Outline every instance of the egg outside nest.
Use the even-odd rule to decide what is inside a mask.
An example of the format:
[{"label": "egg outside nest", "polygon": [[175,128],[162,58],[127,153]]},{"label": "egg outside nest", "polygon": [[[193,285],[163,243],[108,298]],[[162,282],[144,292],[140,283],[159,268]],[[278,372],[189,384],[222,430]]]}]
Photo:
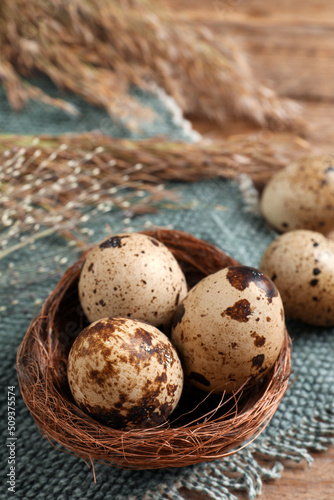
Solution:
[{"label": "egg outside nest", "polygon": [[286,315],[293,319],[313,325],[326,327],[334,326],[334,242],[318,232],[300,229],[285,233],[274,239],[264,252],[259,267],[272,278],[280,291],[284,305]]},{"label": "egg outside nest", "polygon": [[279,232],[283,233],[294,230],[301,229],[316,231],[326,235],[334,231],[334,155],[314,155],[289,164],[273,175],[263,190],[260,203],[262,214],[269,224]]},{"label": "egg outside nest", "polygon": [[[225,411],[221,404],[208,412],[203,408],[202,418],[198,419],[195,412],[182,411],[183,418],[152,428],[143,429],[117,430],[96,421],[79,408],[74,402],[69,389],[66,370],[68,353],[75,333],[80,327],[83,318],[77,293],[78,280],[84,256],[67,270],[42,307],[41,312],[32,322],[20,345],[17,355],[17,371],[22,396],[40,431],[52,444],[59,443],[71,453],[89,462],[102,462],[111,466],[132,469],[156,469],[168,467],[180,467],[215,460],[231,454],[261,433],[274,414],[288,386],[291,367],[291,343],[289,335],[285,332],[284,343],[276,363],[260,385],[247,392],[244,399],[236,393],[233,404]],[[181,266],[188,282],[195,282],[225,267],[239,264],[234,259],[226,255],[211,244],[183,232],[162,229],[145,233],[164,243],[171,251]]]}]

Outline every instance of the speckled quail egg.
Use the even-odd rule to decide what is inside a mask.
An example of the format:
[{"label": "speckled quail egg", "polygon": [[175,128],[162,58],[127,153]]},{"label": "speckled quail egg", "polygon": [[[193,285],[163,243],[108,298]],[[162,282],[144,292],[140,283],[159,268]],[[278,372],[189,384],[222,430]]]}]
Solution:
[{"label": "speckled quail egg", "polygon": [[228,393],[236,390],[246,383],[250,385],[255,384],[268,372],[275,362],[280,352],[284,338],[285,329],[283,304],[276,286],[266,275],[254,268],[245,266],[231,266],[208,276],[200,281],[188,294],[178,308],[174,317],[171,340],[179,352],[187,380],[204,391],[219,393],[224,391]]},{"label": "speckled quail egg", "polygon": [[128,317],[143,320],[155,326],[167,327],[170,323],[175,310],[187,293],[187,286],[185,277],[178,263],[171,252],[164,244],[149,236],[138,233],[125,233],[110,237],[95,247],[88,253],[81,272],[79,282],[79,298],[85,314],[90,322],[109,316],[116,316]]},{"label": "speckled quail egg", "polygon": [[141,428],[155,426],[164,422],[175,408],[180,398],[183,386],[183,371],[176,351],[168,338],[156,328],[141,321],[116,317],[114,318],[104,318],[93,323],[83,330],[75,340],[69,354],[67,375],[70,388],[75,401],[80,407],[94,418],[114,428],[127,429],[137,427]]},{"label": "speckled quail egg", "polygon": [[285,232],[297,229],[307,229],[316,231],[326,234],[334,229],[334,156],[326,155],[319,155],[293,162],[275,174],[266,185],[261,198],[261,210],[264,217],[271,225],[280,232]]},{"label": "speckled quail egg", "polygon": [[310,324],[322,326],[334,325],[334,241],[317,232],[306,230],[296,230],[281,235],[272,242],[263,254],[260,265],[260,269],[271,277],[281,294],[287,316]]}]

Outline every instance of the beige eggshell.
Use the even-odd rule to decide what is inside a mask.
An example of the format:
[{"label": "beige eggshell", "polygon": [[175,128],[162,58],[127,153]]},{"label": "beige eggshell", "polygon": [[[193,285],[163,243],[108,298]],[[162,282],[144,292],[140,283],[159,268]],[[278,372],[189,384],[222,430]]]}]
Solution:
[{"label": "beige eggshell", "polygon": [[183,373],[180,361],[175,349],[167,337],[156,328],[141,321],[121,318],[104,318],[93,323],[81,332],[74,342],[69,354],[67,375],[72,394],[77,404],[94,418],[114,428],[150,427],[163,423],[175,408],[180,398],[183,386]]},{"label": "beige eggshell", "polygon": [[266,185],[261,198],[261,210],[264,217],[272,226],[280,232],[285,232],[297,229],[307,229],[316,231],[326,234],[334,229],[334,157],[329,155],[320,155],[307,158],[290,164],[275,174]]},{"label": "beige eggshell", "polygon": [[84,311],[90,322],[109,316],[116,316],[129,317],[146,321],[155,326],[168,326],[177,306],[187,294],[187,286],[185,277],[178,263],[168,248],[154,238],[138,233],[124,233],[109,238],[93,248],[86,257],[79,279],[79,298]]},{"label": "beige eggshell", "polygon": [[268,246],[261,259],[260,269],[271,277],[279,289],[287,316],[313,325],[326,326],[334,326],[334,241],[329,239],[317,232],[306,230],[295,230],[279,236]]},{"label": "beige eggshell", "polygon": [[271,280],[256,269],[245,266],[232,266],[217,272],[203,279],[192,289],[179,307],[174,317],[171,340],[180,354],[186,376],[194,385],[208,392],[212,391],[217,393],[234,391],[241,387],[247,380],[249,385],[256,383],[270,370],[279,355],[284,338],[285,327],[283,305],[277,289]]}]

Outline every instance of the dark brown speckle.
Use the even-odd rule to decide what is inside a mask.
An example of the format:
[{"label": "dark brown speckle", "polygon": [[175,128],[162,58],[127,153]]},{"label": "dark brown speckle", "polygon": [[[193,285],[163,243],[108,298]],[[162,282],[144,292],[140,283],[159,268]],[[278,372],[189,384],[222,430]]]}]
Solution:
[{"label": "dark brown speckle", "polygon": [[163,372],[159,375],[156,375],[156,376],[154,380],[156,382],[160,384],[162,383],[166,383],[167,381],[167,376],[165,372]]},{"label": "dark brown speckle", "polygon": [[134,337],[149,346],[153,345],[152,344],[152,335],[147,331],[142,328],[138,327],[135,330]]},{"label": "dark brown speckle", "polygon": [[252,358],[252,366],[258,368],[260,368],[262,366],[264,359],[264,354],[260,354]]},{"label": "dark brown speckle", "polygon": [[239,322],[248,322],[250,318],[249,318],[253,313],[253,311],[248,300],[246,299],[242,299],[238,301],[233,305],[234,306],[229,307],[224,311],[221,314],[222,317],[227,316],[231,317],[230,318]]},{"label": "dark brown speckle", "polygon": [[92,369],[89,374],[90,378],[97,383],[97,384],[102,386],[104,384],[105,380],[104,376],[101,376],[101,375],[100,371]]},{"label": "dark brown speckle", "polygon": [[265,344],[266,340],[267,339],[263,336],[258,335],[256,332],[253,332],[250,336],[254,338],[254,345],[257,347],[261,347]]},{"label": "dark brown speckle", "polygon": [[175,394],[178,389],[178,385],[176,384],[167,384],[166,388],[169,397],[174,398],[175,396]]},{"label": "dark brown speckle", "polygon": [[122,246],[122,239],[130,237],[127,235],[123,235],[125,236],[114,236],[109,238],[100,244],[99,247],[100,249],[111,248],[121,248]]},{"label": "dark brown speckle", "polygon": [[274,297],[278,296],[278,291],[274,283],[267,276],[257,269],[251,267],[245,266],[230,266],[226,276],[232,286],[240,291],[244,290],[251,284],[249,283],[254,283],[258,288],[265,292],[269,303],[271,303],[273,298]]}]

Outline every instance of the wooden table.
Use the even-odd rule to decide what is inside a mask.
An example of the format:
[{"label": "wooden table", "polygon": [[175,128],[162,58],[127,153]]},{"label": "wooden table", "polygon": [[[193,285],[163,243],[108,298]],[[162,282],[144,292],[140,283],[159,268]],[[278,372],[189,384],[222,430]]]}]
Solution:
[{"label": "wooden table", "polygon": [[[177,24],[178,20],[209,27],[214,33],[216,37],[233,36],[244,50],[259,79],[276,89],[280,94],[296,99],[303,105],[305,117],[309,124],[308,140],[321,151],[334,152],[334,3],[329,0],[222,0],[165,0],[166,4],[173,8],[173,16]],[[334,446],[324,453],[312,453],[315,461],[310,468],[305,462],[298,464],[286,461],[281,480],[264,483],[262,497],[266,500],[332,500],[334,496]],[[240,122],[228,123],[223,128],[209,122],[190,117],[195,128],[205,135],[212,137],[226,137],[231,134],[255,130],[253,125]],[[183,496],[190,500],[204,500],[208,498],[204,493],[182,491]],[[240,500],[246,500],[248,495],[239,493]]]}]

